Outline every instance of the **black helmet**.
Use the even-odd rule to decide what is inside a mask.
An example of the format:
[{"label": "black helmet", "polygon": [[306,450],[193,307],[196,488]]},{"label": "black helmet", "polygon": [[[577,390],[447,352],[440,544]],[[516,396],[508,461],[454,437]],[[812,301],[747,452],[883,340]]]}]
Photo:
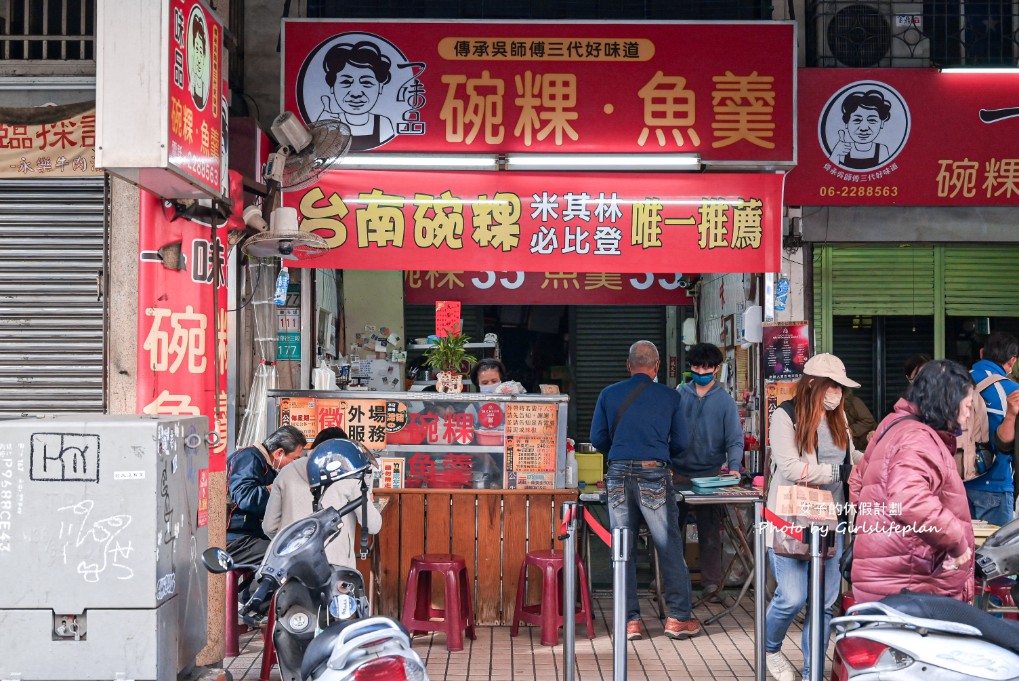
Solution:
[{"label": "black helmet", "polygon": [[312,490],[323,490],[339,480],[357,476],[371,467],[376,465],[374,456],[360,444],[344,439],[338,438],[327,440],[316,447],[308,459],[307,466],[309,485]]},{"label": "black helmet", "polygon": [[1019,574],[1019,519],[1014,519],[993,533],[976,552],[975,563],[987,579]]}]

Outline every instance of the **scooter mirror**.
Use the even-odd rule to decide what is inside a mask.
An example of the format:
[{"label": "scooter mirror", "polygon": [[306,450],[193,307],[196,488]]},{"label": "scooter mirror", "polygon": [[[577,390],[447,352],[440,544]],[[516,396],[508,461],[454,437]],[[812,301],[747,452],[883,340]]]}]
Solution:
[{"label": "scooter mirror", "polygon": [[202,561],[207,570],[212,573],[219,574],[225,573],[234,568],[235,564],[233,559],[227,551],[221,548],[215,547],[211,547],[202,553]]}]

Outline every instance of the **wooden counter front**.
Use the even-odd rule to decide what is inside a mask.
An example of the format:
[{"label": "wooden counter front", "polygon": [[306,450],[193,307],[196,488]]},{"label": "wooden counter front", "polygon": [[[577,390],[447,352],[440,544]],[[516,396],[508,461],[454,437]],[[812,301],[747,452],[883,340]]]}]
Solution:
[{"label": "wooden counter front", "polygon": [[[374,613],[400,619],[407,575],[412,557],[424,553],[452,553],[465,557],[470,576],[474,581],[474,607],[476,622],[480,625],[502,625],[510,623],[515,602],[520,566],[527,551],[563,548],[557,538],[563,501],[577,501],[577,490],[485,490],[375,489],[374,495],[389,500],[382,512],[382,529],[375,541],[370,567],[375,585]],[[533,579],[532,601],[537,599],[539,580]],[[358,566],[366,576],[370,565],[365,561]]]}]

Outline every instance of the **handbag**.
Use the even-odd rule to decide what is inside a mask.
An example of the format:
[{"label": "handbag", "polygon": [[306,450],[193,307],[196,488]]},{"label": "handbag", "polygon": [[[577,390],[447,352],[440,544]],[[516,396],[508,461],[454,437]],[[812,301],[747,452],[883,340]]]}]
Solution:
[{"label": "handbag", "polygon": [[[827,489],[811,487],[802,483],[806,478],[808,468],[805,464],[800,480],[796,484],[778,487],[776,498],[776,514],[795,529],[795,534],[799,534],[800,538],[790,536],[779,526],[773,537],[773,551],[775,555],[807,561],[810,557],[810,545],[804,541],[803,531],[811,525],[825,527],[829,535],[834,535],[838,521],[833,495]],[[824,556],[825,560],[835,556],[835,543],[828,540]]]}]

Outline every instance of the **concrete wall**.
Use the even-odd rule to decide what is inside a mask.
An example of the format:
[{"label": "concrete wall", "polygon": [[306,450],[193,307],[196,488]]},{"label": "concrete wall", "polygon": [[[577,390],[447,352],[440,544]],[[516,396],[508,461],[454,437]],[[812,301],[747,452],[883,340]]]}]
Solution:
[{"label": "concrete wall", "polygon": [[404,339],[404,304],[403,271],[377,271],[345,270],[343,274],[342,312],[344,316],[344,327],[346,346],[342,348],[345,355],[349,352],[350,345],[357,333],[364,333],[364,325],[369,324],[378,327],[387,326],[397,335]]},{"label": "concrete wall", "polygon": [[108,307],[107,336],[108,398],[109,412],[113,414],[136,414],[138,323],[137,309],[138,305],[139,217],[139,188],[125,181],[113,178],[110,222],[107,303]]}]

